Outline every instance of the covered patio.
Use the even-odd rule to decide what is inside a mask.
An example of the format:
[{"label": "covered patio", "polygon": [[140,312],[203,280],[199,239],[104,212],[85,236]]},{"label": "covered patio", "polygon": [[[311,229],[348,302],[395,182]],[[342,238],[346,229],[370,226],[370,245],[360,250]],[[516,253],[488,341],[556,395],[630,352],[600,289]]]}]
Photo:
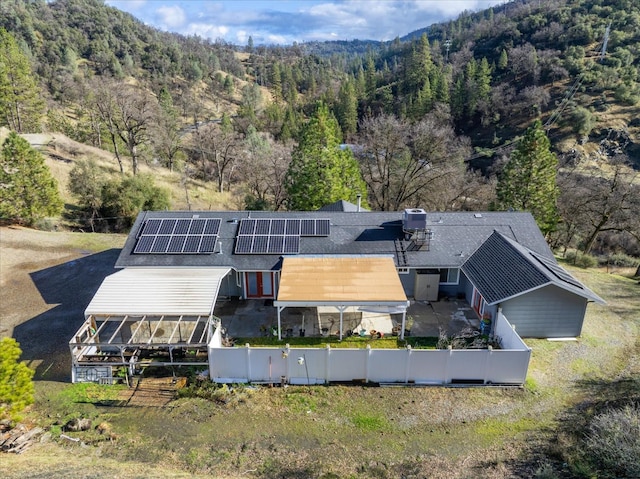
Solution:
[{"label": "covered patio", "polygon": [[[308,256],[284,258],[277,300],[273,303],[277,310],[277,331],[278,339],[282,339],[282,313],[285,308],[317,308],[319,328],[322,333],[329,333],[336,325],[329,320],[323,324],[322,314],[330,314],[331,309],[338,313],[337,334],[340,340],[346,334],[352,334],[359,328],[363,327],[360,313],[371,312],[385,315],[398,314],[402,317],[400,331],[400,337],[404,338],[407,308],[409,304],[398,276],[392,257],[378,256]],[[345,312],[349,315],[348,327],[345,329]]]},{"label": "covered patio", "polygon": [[196,268],[174,269],[150,268],[131,268],[116,273],[106,278],[85,311],[85,321],[69,342],[73,365],[73,377],[81,379],[89,371],[103,370],[112,366],[128,366],[132,368],[148,365],[192,365],[206,363],[207,359],[206,347],[215,327],[213,313],[221,281],[230,271],[226,268]]}]

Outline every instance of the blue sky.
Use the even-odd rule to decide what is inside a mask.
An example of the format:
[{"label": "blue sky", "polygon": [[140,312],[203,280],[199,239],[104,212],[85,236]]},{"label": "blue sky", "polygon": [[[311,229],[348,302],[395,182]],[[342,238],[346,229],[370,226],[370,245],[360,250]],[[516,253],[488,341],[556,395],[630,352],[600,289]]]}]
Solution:
[{"label": "blue sky", "polygon": [[218,38],[237,45],[245,45],[250,35],[255,44],[286,44],[330,40],[390,40],[440,21],[455,18],[464,10],[477,11],[493,5],[504,4],[505,0],[278,0],[265,1],[243,0],[105,0],[107,4],[130,13],[143,22],[159,29],[189,35],[197,35],[214,40]]}]

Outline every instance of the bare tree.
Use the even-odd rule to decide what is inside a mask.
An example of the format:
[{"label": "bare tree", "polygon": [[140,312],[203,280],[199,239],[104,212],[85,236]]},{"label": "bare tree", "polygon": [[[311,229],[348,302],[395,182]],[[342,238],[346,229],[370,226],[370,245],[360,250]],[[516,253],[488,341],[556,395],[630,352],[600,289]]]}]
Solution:
[{"label": "bare tree", "polygon": [[248,191],[248,202],[254,208],[260,207],[264,209],[279,210],[284,208],[286,199],[285,178],[291,158],[292,145],[285,145],[276,142],[269,136],[258,133],[254,130],[249,132],[245,141],[244,152],[245,158],[242,163],[241,174]]},{"label": "bare tree", "polygon": [[215,179],[218,191],[222,193],[229,188],[232,182],[241,157],[241,138],[235,131],[224,129],[215,124],[209,124],[200,128],[192,137],[192,143],[189,149],[193,158],[200,162],[203,177],[207,182],[212,175]]},{"label": "bare tree", "polygon": [[131,156],[132,162],[132,171],[134,175],[137,174],[139,168],[140,148],[149,142],[149,128],[158,115],[157,100],[148,91],[135,87],[121,84],[119,87],[119,94],[115,97],[116,111],[116,120],[118,127],[118,134],[120,138],[126,146]]},{"label": "bare tree", "polygon": [[623,156],[612,159],[612,170],[610,174],[601,176],[585,175],[574,169],[562,175],[560,186],[561,193],[559,206],[562,219],[560,235],[557,241],[566,247],[579,240],[582,244],[581,248],[584,253],[590,253],[599,235],[605,232],[623,232],[640,240],[640,194],[639,173],[628,167]]},{"label": "bare tree", "polygon": [[363,146],[355,151],[356,156],[360,162],[362,173],[369,190],[369,203],[375,209],[387,211],[395,211],[404,207],[415,206],[450,208],[445,205],[456,203],[453,199],[449,202],[439,200],[452,182],[463,177],[465,170],[463,159],[469,154],[469,142],[466,138],[456,136],[451,124],[451,118],[446,108],[439,106],[426,116],[418,123],[413,125],[392,116],[382,116],[363,120],[360,125],[359,144]]}]

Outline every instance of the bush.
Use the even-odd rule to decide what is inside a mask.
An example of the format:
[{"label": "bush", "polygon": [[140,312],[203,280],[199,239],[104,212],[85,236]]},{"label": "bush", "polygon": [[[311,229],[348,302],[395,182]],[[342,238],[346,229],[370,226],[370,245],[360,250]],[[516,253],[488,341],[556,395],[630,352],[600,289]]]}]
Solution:
[{"label": "bush", "polygon": [[637,267],[640,263],[640,259],[632,256],[621,253],[619,253],[606,257],[602,258],[601,263],[603,265],[607,265],[625,268],[630,268]]},{"label": "bush", "polygon": [[565,257],[568,262],[584,269],[596,267],[598,264],[598,259],[590,255],[577,252],[568,252]]},{"label": "bush", "polygon": [[621,409],[611,409],[594,417],[589,426],[586,444],[588,450],[599,465],[609,471],[615,473],[617,477],[640,477],[640,407],[636,405],[629,405]]}]

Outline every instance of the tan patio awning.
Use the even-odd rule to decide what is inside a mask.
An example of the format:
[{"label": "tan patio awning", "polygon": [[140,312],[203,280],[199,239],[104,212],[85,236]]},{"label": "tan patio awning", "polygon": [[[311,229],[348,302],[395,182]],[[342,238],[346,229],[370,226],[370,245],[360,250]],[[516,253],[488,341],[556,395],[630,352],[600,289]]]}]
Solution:
[{"label": "tan patio awning", "polygon": [[278,293],[274,306],[315,306],[332,305],[337,306],[366,305],[389,306],[407,306],[408,302],[392,257],[370,256],[340,256],[298,257],[284,257]]}]

